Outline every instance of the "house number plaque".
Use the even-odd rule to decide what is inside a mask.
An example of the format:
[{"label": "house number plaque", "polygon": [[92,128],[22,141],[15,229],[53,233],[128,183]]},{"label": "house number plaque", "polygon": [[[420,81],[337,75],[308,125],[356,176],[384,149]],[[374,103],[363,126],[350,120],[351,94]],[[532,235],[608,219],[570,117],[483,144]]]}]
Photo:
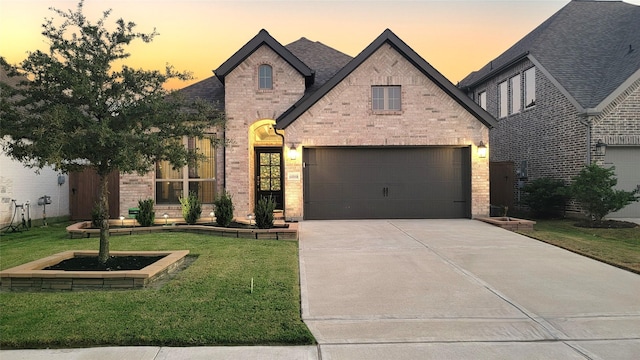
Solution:
[{"label": "house number plaque", "polygon": [[301,178],[300,172],[289,172],[287,175],[287,180],[292,181],[300,181],[300,176]]}]

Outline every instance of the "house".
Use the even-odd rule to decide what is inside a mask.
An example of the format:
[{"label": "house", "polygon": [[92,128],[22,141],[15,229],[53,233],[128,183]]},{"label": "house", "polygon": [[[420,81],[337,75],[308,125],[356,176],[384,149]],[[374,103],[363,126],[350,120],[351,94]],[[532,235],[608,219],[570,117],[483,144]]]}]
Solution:
[{"label": "house", "polygon": [[225,190],[231,194],[235,207],[235,216],[242,218],[253,212],[257,199],[272,195],[287,220],[320,219],[423,218],[469,218],[489,213],[489,161],[483,154],[489,144],[489,130],[496,120],[452,84],[390,30],[386,30],[354,59],[321,43],[302,38],[284,47],[265,30],[261,31],[214,71],[215,75],[181,90],[189,98],[199,97],[218,104],[226,112],[226,127],[210,134],[227,140],[228,146],[214,147],[209,139],[184,139],[184,145],[199,151],[208,158],[196,166],[175,170],[167,163],[158,163],[155,170],[143,176],[120,174],[120,209],[135,207],[140,198],[155,198],[157,213],[180,217],[179,197],[195,191],[203,202],[203,216],[209,214],[215,196]]},{"label": "house", "polygon": [[[495,59],[462,80],[458,86],[497,119],[497,124],[490,132],[491,189],[493,205],[509,205],[519,198],[521,188],[529,181],[543,177],[550,177],[569,181],[585,164],[596,163],[607,167],[615,166],[619,189],[631,190],[640,185],[640,7],[619,1],[572,1]],[[636,202],[610,216],[640,218],[640,203]]]},{"label": "house", "polygon": [[[69,187],[66,175],[58,173],[52,167],[45,167],[36,173],[35,169],[29,168],[7,156],[4,152],[0,150],[0,228],[4,228],[13,222],[14,226],[21,223],[23,214],[27,223],[30,217],[33,225],[41,225],[44,219],[67,217],[69,213]],[[0,66],[0,82],[16,87],[20,80],[9,76],[4,68]],[[45,202],[45,195],[48,200]]]}]

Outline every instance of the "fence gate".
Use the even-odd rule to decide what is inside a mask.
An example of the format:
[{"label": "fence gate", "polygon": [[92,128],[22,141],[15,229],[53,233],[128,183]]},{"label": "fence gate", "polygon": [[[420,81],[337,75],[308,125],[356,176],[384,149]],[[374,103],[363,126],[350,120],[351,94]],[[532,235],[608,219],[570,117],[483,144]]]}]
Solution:
[{"label": "fence gate", "polygon": [[[514,166],[513,162],[507,161],[503,162],[490,162],[490,202],[493,208],[507,206],[511,209],[514,209],[514,200],[515,178]],[[502,214],[494,214],[498,216]]]},{"label": "fence gate", "polygon": [[[70,216],[72,220],[91,220],[91,212],[96,202],[99,198],[99,189],[100,179],[96,172],[92,170],[86,170],[82,172],[69,173],[69,189],[70,211]],[[113,172],[108,177],[109,201],[109,217],[112,219],[118,218],[120,212],[119,207],[119,172]]]}]

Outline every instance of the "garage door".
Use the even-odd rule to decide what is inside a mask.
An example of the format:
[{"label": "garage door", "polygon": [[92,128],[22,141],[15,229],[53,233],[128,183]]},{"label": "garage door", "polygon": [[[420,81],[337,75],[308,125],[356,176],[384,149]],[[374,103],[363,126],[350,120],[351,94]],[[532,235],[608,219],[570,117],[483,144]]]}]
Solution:
[{"label": "garage door", "polygon": [[365,219],[388,218],[463,218],[470,217],[470,149],[446,147],[396,148],[357,148],[305,148],[304,153],[304,219]]},{"label": "garage door", "polygon": [[[634,189],[640,185],[640,147],[618,147],[610,146],[606,148],[605,161],[605,167],[615,166],[615,173],[618,180],[617,189],[621,189],[629,191]],[[635,202],[616,212],[611,214],[607,217],[616,218],[640,218],[640,202]]]}]

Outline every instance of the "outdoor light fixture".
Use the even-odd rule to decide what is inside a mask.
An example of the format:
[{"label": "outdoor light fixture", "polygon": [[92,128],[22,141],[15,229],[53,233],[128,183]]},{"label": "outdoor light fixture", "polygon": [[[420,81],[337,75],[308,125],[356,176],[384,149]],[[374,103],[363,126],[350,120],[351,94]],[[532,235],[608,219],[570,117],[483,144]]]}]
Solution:
[{"label": "outdoor light fixture", "polygon": [[595,145],[596,155],[603,156],[606,154],[606,147],[607,147],[606,143],[602,142],[603,141],[599,139]]},{"label": "outdoor light fixture", "polygon": [[126,218],[122,215],[120,215],[119,218],[121,221],[121,226],[124,227],[124,218]]},{"label": "outdoor light fixture", "polygon": [[295,143],[292,143],[289,149],[288,155],[290,160],[296,160],[298,155],[298,151],[297,151]]},{"label": "outdoor light fixture", "polygon": [[487,154],[487,147],[481,140],[477,148],[479,158],[486,158]]},{"label": "outdoor light fixture", "polygon": [[214,211],[211,211],[209,214],[211,218],[211,221],[213,224],[214,220],[214,213],[215,215]]},{"label": "outdoor light fixture", "polygon": [[168,216],[168,214],[166,213],[164,213],[163,216],[165,220],[165,226],[169,225],[168,224],[167,222]]},{"label": "outdoor light fixture", "polygon": [[252,221],[255,217],[256,216],[252,213],[248,214],[247,213],[247,218],[249,221],[249,226],[252,226]]}]

